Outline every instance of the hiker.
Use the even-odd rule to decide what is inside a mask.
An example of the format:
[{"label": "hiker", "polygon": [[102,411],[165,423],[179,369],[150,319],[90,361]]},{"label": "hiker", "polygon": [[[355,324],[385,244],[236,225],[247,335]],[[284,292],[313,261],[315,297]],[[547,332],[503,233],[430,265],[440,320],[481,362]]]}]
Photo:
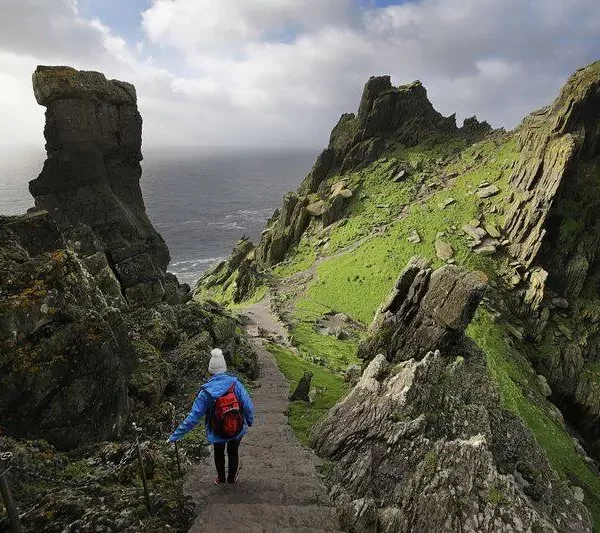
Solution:
[{"label": "hiker", "polygon": [[[177,441],[194,428],[204,415],[207,439],[213,445],[215,466],[218,474],[215,483],[237,483],[239,459],[238,453],[241,440],[243,436],[254,423],[254,409],[251,398],[245,388],[236,377],[226,373],[227,367],[221,348],[212,349],[208,370],[212,376],[200,389],[189,414],[169,438],[167,442],[172,443]],[[228,473],[226,478],[225,471],[225,448],[227,448],[228,462]]]}]

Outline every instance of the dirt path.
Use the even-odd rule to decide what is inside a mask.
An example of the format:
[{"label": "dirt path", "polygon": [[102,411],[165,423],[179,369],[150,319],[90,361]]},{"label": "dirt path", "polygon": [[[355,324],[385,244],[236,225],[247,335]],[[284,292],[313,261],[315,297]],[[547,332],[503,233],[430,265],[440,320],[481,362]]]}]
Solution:
[{"label": "dirt path", "polygon": [[255,424],[244,438],[240,450],[240,477],[237,485],[213,485],[215,474],[212,455],[188,473],[185,492],[193,498],[198,516],[189,533],[213,532],[226,533],[311,533],[339,531],[339,525],[335,509],[330,504],[326,490],[317,473],[318,460],[312,452],[299,444],[290,427],[285,413],[288,405],[289,385],[277,367],[273,357],[264,348],[258,334],[258,327],[287,339],[285,332],[272,317],[265,302],[250,307],[246,313],[253,322],[247,328],[253,338],[259,359],[260,373],[260,387],[251,393],[256,411]]}]

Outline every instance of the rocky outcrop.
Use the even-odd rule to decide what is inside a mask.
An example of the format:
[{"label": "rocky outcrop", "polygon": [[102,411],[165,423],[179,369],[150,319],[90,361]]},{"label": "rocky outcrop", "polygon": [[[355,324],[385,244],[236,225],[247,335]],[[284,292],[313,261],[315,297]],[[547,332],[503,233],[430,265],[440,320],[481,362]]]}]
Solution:
[{"label": "rocky outcrop", "polygon": [[[314,193],[327,176],[337,172],[343,173],[359,169],[377,159],[384,149],[387,141],[391,140],[408,146],[412,146],[433,135],[455,134],[459,133],[454,116],[445,118],[434,109],[422,84],[418,81],[398,87],[393,87],[389,76],[370,77],[364,88],[357,115],[344,113],[332,131],[328,147],[320,154],[313,168],[299,189],[302,194]],[[485,134],[484,128],[480,131]]]},{"label": "rocky outcrop", "polygon": [[[510,242],[509,252],[527,271],[525,275],[526,286],[516,293],[519,303],[513,305],[509,312],[517,314],[525,326],[525,337],[532,340],[532,352],[541,351],[544,356],[532,358],[538,372],[544,374],[554,394],[553,398],[586,437],[595,455],[600,457],[600,434],[596,429],[600,414],[600,382],[592,368],[597,360],[597,347],[600,341],[597,308],[600,296],[596,287],[595,274],[599,264],[600,226],[597,215],[600,203],[597,191],[600,174],[600,61],[578,71],[571,76],[552,105],[533,113],[524,120],[517,131],[521,154],[512,174],[511,181],[515,190],[513,203],[506,217],[505,232]],[[506,299],[514,298],[515,294],[509,294]]]},{"label": "rocky outcrop", "polygon": [[[521,156],[511,179],[513,187],[518,191],[511,210],[507,215],[506,230],[511,242],[510,252],[528,266],[538,259],[541,246],[548,240],[547,248],[559,253],[563,271],[567,271],[569,262],[590,253],[590,244],[595,254],[598,242],[558,243],[558,239],[568,240],[577,238],[577,227],[572,235],[560,235],[560,226],[566,216],[586,216],[590,219],[597,205],[588,205],[589,212],[567,212],[564,203],[573,198],[577,188],[583,185],[584,174],[592,169],[585,168],[587,163],[595,162],[600,155],[600,61],[578,71],[570,78],[553,104],[534,113],[525,119],[518,132],[521,145]],[[590,220],[582,220],[579,225],[582,229],[589,226]],[[555,234],[545,238],[548,231]],[[591,202],[598,201],[590,198]]]},{"label": "rocky outcrop", "polygon": [[434,272],[414,260],[401,276],[385,306],[381,310],[362,354],[369,363],[357,385],[326,417],[315,432],[313,443],[319,453],[334,460],[331,495],[340,509],[343,529],[353,532],[398,532],[421,531],[454,532],[505,531],[590,532],[592,528],[588,512],[550,467],[545,455],[530,432],[517,417],[502,408],[497,387],[488,370],[485,354],[462,334],[482,296],[485,284],[480,276],[448,265]]},{"label": "rocky outcrop", "polygon": [[118,285],[108,272],[102,282],[109,290],[105,295],[85,266],[86,261],[93,262],[93,255],[81,259],[71,248],[47,213],[34,213],[18,217],[0,217],[0,374],[1,378],[0,415],[4,426],[11,434],[21,436],[42,436],[62,448],[69,448],[91,440],[104,440],[117,436],[123,428],[129,410],[126,379],[136,362],[132,346],[125,328],[121,311],[109,303],[119,300]]},{"label": "rocky outcrop", "polygon": [[154,228],[146,215],[139,182],[141,175],[141,140],[142,120],[137,108],[136,90],[131,84],[114,80],[108,81],[101,73],[80,71],[67,67],[38,67],[33,76],[33,87],[38,104],[47,107],[45,131],[47,158],[40,176],[30,182],[30,192],[34,196],[36,209],[48,211],[62,233],[84,224],[89,227],[87,239],[98,241],[121,286],[123,295],[130,305],[153,305],[165,299],[173,303],[183,300],[185,292],[173,277],[165,274],[170,257],[166,244]]},{"label": "rocky outcrop", "polygon": [[[38,102],[47,106],[46,131],[48,159],[40,176],[29,184],[38,209],[18,217],[0,217],[0,417],[3,427],[12,437],[43,438],[61,450],[122,437],[128,419],[143,420],[145,428],[157,426],[153,410],[165,409],[165,397],[177,395],[189,375],[195,383],[205,374],[211,347],[222,346],[230,366],[255,377],[257,360],[239,332],[236,320],[215,304],[184,304],[189,287],[179,285],[174,275],[164,272],[170,257],[166,245],[147,219],[139,185],[140,167],[141,120],[135,102],[135,91],[130,84],[107,80],[99,73],[81,72],[65,67],[39,67],[34,76],[34,88]],[[243,241],[235,269],[241,269],[252,250],[251,242]],[[252,282],[251,269],[238,277],[247,289]],[[170,419],[159,431],[172,429]]]},{"label": "rocky outcrop", "polygon": [[285,195],[281,209],[276,210],[269,222],[256,249],[256,259],[258,266],[262,269],[270,267],[280,262],[291,247],[298,243],[310,220],[307,208],[309,203],[307,198],[291,192]]},{"label": "rocky outcrop", "polygon": [[422,258],[413,258],[402,272],[384,305],[378,310],[375,318],[369,329],[372,334],[359,348],[359,355],[364,361],[369,361],[378,354],[384,354],[388,361],[395,362],[421,358],[432,349],[438,349],[444,351],[456,341],[463,333],[484,294],[487,278],[482,272],[470,272],[455,266],[449,266],[433,271]]},{"label": "rocky outcrop", "polygon": [[[453,116],[445,118],[434,109],[422,84],[418,81],[404,86],[392,87],[389,76],[371,77],[365,86],[357,114],[343,114],[331,133],[328,147],[319,155],[312,169],[299,188],[297,193],[288,193],[284,198],[281,210],[276,211],[266,229],[257,248],[257,264],[260,269],[268,268],[280,262],[288,251],[298,243],[312,216],[322,220],[323,226],[327,226],[343,217],[349,202],[348,198],[329,194],[328,189],[321,186],[328,177],[337,173],[343,174],[366,167],[380,156],[390,142],[411,146],[433,136],[456,135],[460,134]],[[307,195],[319,194],[320,198],[308,200]],[[482,135],[488,131],[483,125],[477,132]],[[470,121],[469,135],[473,136],[474,126]]]}]

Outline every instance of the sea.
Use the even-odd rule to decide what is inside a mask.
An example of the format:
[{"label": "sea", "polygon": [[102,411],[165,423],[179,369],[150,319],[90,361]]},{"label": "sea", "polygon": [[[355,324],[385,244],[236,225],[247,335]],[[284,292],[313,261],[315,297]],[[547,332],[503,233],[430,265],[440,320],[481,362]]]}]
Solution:
[{"label": "sea", "polygon": [[[279,205],[284,194],[297,188],[315,160],[318,150],[301,150],[279,149],[272,150],[236,149],[145,149],[141,184],[147,212],[153,224],[167,242],[171,255],[169,270],[183,282],[193,285],[205,270],[227,256],[238,239],[245,235],[257,242],[268,218]],[[44,150],[16,150],[0,154],[0,214],[21,214],[34,204],[28,190],[28,182],[39,174],[45,158]]]}]

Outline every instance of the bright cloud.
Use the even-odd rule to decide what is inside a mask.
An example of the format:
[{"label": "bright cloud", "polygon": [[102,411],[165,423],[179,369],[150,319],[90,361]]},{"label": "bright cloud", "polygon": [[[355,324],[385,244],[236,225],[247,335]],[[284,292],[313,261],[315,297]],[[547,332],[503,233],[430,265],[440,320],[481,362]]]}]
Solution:
[{"label": "bright cloud", "polygon": [[[41,141],[43,110],[34,102],[29,77],[37,64],[69,64],[79,68],[101,70],[109,76],[135,83],[144,120],[145,145],[202,145],[323,146],[340,113],[355,111],[362,87],[369,75],[390,74],[396,84],[421,79],[434,105],[446,115],[456,112],[461,117],[476,114],[497,126],[513,127],[526,113],[549,102],[571,71],[600,57],[600,11],[595,0],[419,0],[379,8],[357,0],[159,0],[139,2],[139,20],[127,35],[137,35],[134,43],[114,31],[105,21],[82,16],[77,0],[0,0],[0,137],[16,143]],[[78,0],[86,3],[85,13],[92,13],[95,0]]]}]

